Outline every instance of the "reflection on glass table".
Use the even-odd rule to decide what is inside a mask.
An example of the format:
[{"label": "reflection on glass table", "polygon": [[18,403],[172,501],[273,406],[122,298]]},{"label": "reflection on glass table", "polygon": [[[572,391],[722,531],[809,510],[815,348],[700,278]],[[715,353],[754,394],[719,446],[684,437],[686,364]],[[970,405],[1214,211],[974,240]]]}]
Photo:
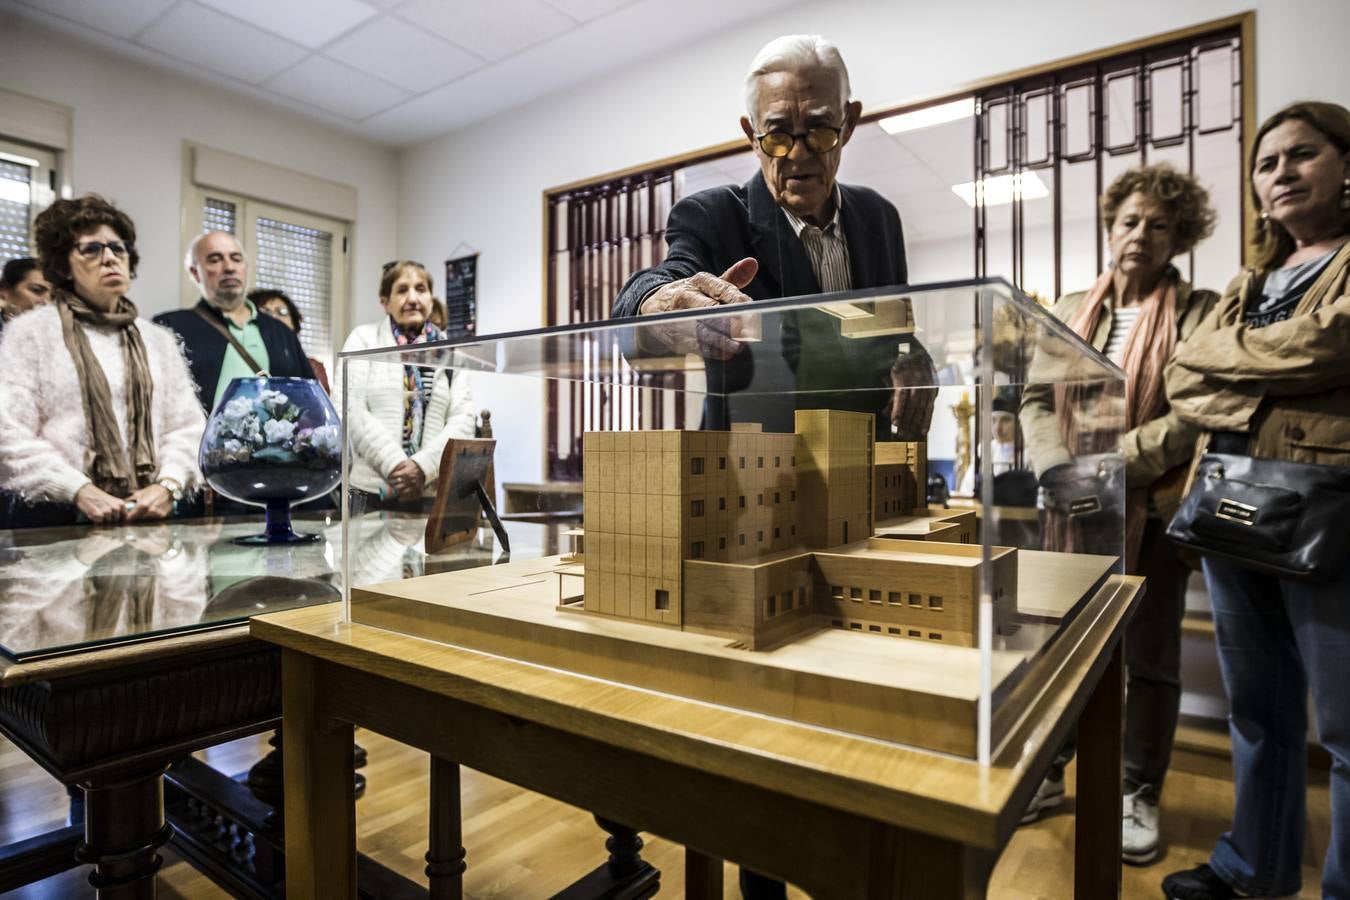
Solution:
[{"label": "reflection on glass table", "polygon": [[[172,634],[224,627],[265,612],[337,601],[341,597],[340,523],[332,517],[304,515],[305,526],[320,533],[322,539],[310,544],[239,546],[234,539],[257,531],[257,520],[196,519],[108,528],[85,526],[0,532],[0,654],[18,662]],[[360,539],[353,556],[352,581],[361,584],[491,563],[496,555],[491,532],[430,558],[421,552],[424,516],[382,512],[357,516],[353,522]],[[518,557],[556,551],[560,529],[513,522]]]}]

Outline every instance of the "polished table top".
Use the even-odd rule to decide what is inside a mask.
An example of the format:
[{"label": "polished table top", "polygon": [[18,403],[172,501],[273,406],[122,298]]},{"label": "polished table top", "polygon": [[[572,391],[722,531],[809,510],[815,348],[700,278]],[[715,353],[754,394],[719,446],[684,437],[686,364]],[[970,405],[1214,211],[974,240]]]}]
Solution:
[{"label": "polished table top", "polygon": [[[203,632],[241,624],[254,614],[340,601],[343,584],[342,523],[336,516],[296,511],[296,530],[320,534],[321,539],[310,544],[239,546],[233,539],[260,532],[260,519],[185,519],[107,527],[84,526],[0,531],[0,663],[24,663],[179,634]],[[428,557],[422,549],[425,516],[381,511],[353,517],[350,582],[360,585],[483,564],[501,556],[488,531],[475,541],[451,547],[443,554]],[[508,525],[517,558],[556,552],[562,527],[513,522]]]}]

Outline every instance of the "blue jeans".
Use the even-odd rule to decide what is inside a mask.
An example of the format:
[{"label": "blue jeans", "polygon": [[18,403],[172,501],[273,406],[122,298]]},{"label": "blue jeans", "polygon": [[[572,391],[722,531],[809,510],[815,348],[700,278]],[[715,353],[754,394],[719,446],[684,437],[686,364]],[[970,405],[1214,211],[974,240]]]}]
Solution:
[{"label": "blue jeans", "polygon": [[1330,783],[1332,827],[1323,873],[1324,900],[1350,900],[1350,572],[1331,585],[1307,584],[1251,573],[1220,561],[1204,560],[1204,572],[1214,612],[1219,661],[1229,703],[1236,804],[1232,826],[1218,841],[1209,865],[1232,886],[1256,897],[1289,894],[1299,891],[1305,819],[1307,692],[1311,687],[1320,740],[1333,759]]}]

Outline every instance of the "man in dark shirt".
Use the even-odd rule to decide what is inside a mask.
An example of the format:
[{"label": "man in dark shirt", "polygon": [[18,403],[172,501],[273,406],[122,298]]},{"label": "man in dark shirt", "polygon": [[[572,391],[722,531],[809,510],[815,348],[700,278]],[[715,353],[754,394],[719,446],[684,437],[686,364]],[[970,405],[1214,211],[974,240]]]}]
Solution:
[{"label": "man in dark shirt", "polygon": [[[862,104],[851,100],[847,71],[836,47],[818,36],[789,36],[770,42],[753,61],[746,83],[746,115],[740,122],[762,169],[745,185],[713,188],[682,199],[670,212],[665,235],[669,250],[662,264],[633,274],[616,297],[611,315],[617,317],[902,284],[907,278],[902,226],[896,209],[873,190],[835,182],[842,152],[857,124]],[[658,342],[668,351],[704,356],[710,401],[705,404],[704,428],[727,428],[730,421],[759,420],[767,430],[792,431],[792,409],[808,405],[876,413],[878,440],[924,440],[932,415],[936,380],[929,354],[909,335],[857,340],[841,335],[837,319],[815,309],[781,314],[781,333],[764,333],[760,344],[738,341],[734,323],[725,333],[709,322],[691,330],[683,323],[644,330],[645,343]],[[857,391],[860,386],[896,390]]]},{"label": "man in dark shirt", "polygon": [[196,237],[190,246],[184,262],[189,275],[203,296],[193,308],[160,314],[153,321],[176,332],[183,343],[200,402],[209,416],[233,378],[254,376],[261,371],[277,377],[316,377],[296,334],[272,316],[260,315],[252,302],[247,299],[248,260],[233,234],[212,230]]}]

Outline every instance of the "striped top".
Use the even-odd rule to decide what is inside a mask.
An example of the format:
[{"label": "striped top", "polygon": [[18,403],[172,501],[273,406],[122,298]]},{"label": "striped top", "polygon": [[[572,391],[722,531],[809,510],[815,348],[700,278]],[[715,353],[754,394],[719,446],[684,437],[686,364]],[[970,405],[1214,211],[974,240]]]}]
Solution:
[{"label": "striped top", "polygon": [[1109,336],[1103,352],[1110,360],[1118,365],[1122,364],[1126,341],[1130,332],[1137,321],[1142,307],[1138,305],[1127,307],[1117,307],[1112,310],[1113,316]]},{"label": "striped top", "polygon": [[805,248],[818,282],[823,292],[843,291],[853,289],[849,255],[841,220],[842,193],[836,184],[834,191],[834,214],[832,220],[823,228],[809,224],[784,208],[784,214]]}]

